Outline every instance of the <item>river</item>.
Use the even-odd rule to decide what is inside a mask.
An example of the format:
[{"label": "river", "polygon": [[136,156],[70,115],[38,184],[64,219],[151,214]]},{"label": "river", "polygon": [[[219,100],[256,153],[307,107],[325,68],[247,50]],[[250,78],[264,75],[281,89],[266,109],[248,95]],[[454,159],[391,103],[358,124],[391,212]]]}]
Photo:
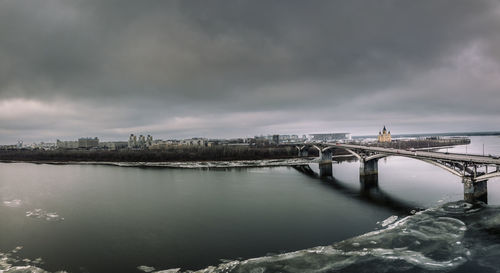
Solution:
[{"label": "river", "polygon": [[[359,187],[359,162],[344,162],[333,166],[334,179],[320,179],[308,176],[289,167],[207,169],[172,169],[82,165],[57,165],[22,163],[0,163],[0,271],[36,272],[65,270],[71,272],[140,272],[177,268],[207,272],[329,272],[339,270],[351,272],[377,272],[466,271],[475,270],[496,272],[500,270],[500,262],[493,258],[500,252],[500,178],[491,179],[488,184],[488,205],[472,207],[460,201],[463,197],[461,179],[430,164],[407,158],[391,157],[379,161],[378,187],[366,190]],[[449,148],[449,152],[482,154],[484,149],[486,154],[500,154],[500,136],[472,137],[471,145]]]}]

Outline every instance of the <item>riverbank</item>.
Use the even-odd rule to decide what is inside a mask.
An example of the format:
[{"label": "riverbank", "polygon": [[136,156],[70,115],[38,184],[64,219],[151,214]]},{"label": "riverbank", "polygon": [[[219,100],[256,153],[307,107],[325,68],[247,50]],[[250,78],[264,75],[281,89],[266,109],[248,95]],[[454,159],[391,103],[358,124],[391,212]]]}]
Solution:
[{"label": "riverbank", "polygon": [[[1,163],[30,163],[37,164],[60,165],[100,165],[105,166],[128,167],[151,168],[167,168],[190,169],[213,169],[236,168],[267,167],[281,167],[303,165],[315,162],[315,158],[309,157],[307,158],[275,159],[259,160],[245,160],[223,161],[188,161],[180,162],[182,161],[164,162],[123,162],[89,161],[26,161],[4,160],[0,160]],[[348,160],[347,158],[343,160]]]},{"label": "riverbank", "polygon": [[227,161],[250,160],[287,159],[293,158],[297,156],[296,148],[288,146],[272,147],[243,147],[222,146],[218,147],[178,147],[162,150],[129,150],[127,149],[114,151],[104,150],[26,150],[22,149],[18,150],[0,150],[0,160],[4,161],[57,162],[121,162],[125,163],[150,162],[182,162],[205,161]]},{"label": "riverbank", "polygon": [[[214,167],[228,165],[244,166],[255,164],[250,162],[258,161],[267,162],[263,165],[281,166],[279,162],[286,162],[300,159],[296,146],[288,146],[256,147],[221,146],[209,147],[174,147],[162,150],[131,150],[127,149],[119,150],[66,150],[62,149],[50,150],[31,150],[27,149],[9,150],[0,150],[0,162],[23,162],[57,164],[92,164],[126,166],[145,167],[176,167],[181,166]],[[371,143],[362,145],[406,149],[439,148],[469,144],[471,139],[462,138],[458,139],[398,140],[388,143]],[[351,154],[342,149],[335,149],[333,157],[337,161],[347,160]],[[309,146],[307,156],[312,157],[318,157],[318,150]],[[295,164],[282,163],[287,166]]]}]

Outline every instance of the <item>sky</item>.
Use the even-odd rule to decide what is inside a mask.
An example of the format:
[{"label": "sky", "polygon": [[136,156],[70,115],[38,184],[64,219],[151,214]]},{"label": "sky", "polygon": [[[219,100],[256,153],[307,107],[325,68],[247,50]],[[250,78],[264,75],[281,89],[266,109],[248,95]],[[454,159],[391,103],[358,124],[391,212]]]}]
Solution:
[{"label": "sky", "polygon": [[500,130],[500,0],[418,0],[337,1],[225,0],[142,1],[110,0],[0,0],[0,144],[11,144],[20,139],[27,143],[98,136],[101,140],[126,140],[129,134],[150,134],[159,139],[198,137],[227,138],[274,134],[302,134],[326,132],[349,132],[355,135],[375,135],[385,124],[393,134]]}]

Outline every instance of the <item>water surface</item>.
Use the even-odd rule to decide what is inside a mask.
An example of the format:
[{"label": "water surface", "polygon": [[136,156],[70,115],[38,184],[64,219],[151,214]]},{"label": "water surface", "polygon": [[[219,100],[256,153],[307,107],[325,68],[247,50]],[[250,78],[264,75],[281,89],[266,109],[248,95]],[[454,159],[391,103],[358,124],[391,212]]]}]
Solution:
[{"label": "water surface", "polygon": [[[346,162],[333,165],[334,178],[323,180],[305,175],[290,167],[262,168],[241,168],[210,170],[196,169],[162,169],[83,165],[56,165],[17,163],[0,163],[0,256],[10,255],[9,265],[33,265],[50,271],[63,270],[74,272],[139,272],[138,266],[154,267],[159,270],[179,267],[185,270],[194,270],[221,263],[221,259],[240,260],[294,251],[328,245],[375,230],[384,230],[383,221],[392,216],[400,219],[427,208],[435,209],[463,198],[463,188],[460,178],[430,164],[407,158],[391,157],[379,161],[379,187],[366,190],[359,186],[359,162]],[[466,152],[481,154],[483,142],[487,153],[500,154],[500,137],[474,137]],[[488,185],[490,210],[500,203],[499,179],[491,179]],[[465,147],[455,147],[448,152],[465,152]],[[451,232],[462,225],[458,224],[445,231]]]}]

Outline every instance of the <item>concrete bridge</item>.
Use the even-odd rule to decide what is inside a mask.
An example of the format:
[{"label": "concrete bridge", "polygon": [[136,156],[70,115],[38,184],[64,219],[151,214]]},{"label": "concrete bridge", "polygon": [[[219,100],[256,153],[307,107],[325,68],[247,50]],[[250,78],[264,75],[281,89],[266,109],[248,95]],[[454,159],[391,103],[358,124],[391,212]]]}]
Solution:
[{"label": "concrete bridge", "polygon": [[361,183],[377,183],[378,179],[378,159],[391,156],[398,156],[411,158],[425,162],[441,168],[461,178],[464,186],[464,200],[468,202],[472,202],[476,200],[487,202],[487,182],[489,178],[500,177],[500,161],[499,157],[448,153],[409,149],[409,150],[368,146],[337,143],[335,144],[321,143],[323,144],[309,144],[300,146],[296,146],[299,156],[307,156],[309,148],[316,149],[319,153],[318,163],[321,177],[332,176],[332,165],[333,151],[337,149],[343,149],[355,157],[360,161],[360,179]]}]

